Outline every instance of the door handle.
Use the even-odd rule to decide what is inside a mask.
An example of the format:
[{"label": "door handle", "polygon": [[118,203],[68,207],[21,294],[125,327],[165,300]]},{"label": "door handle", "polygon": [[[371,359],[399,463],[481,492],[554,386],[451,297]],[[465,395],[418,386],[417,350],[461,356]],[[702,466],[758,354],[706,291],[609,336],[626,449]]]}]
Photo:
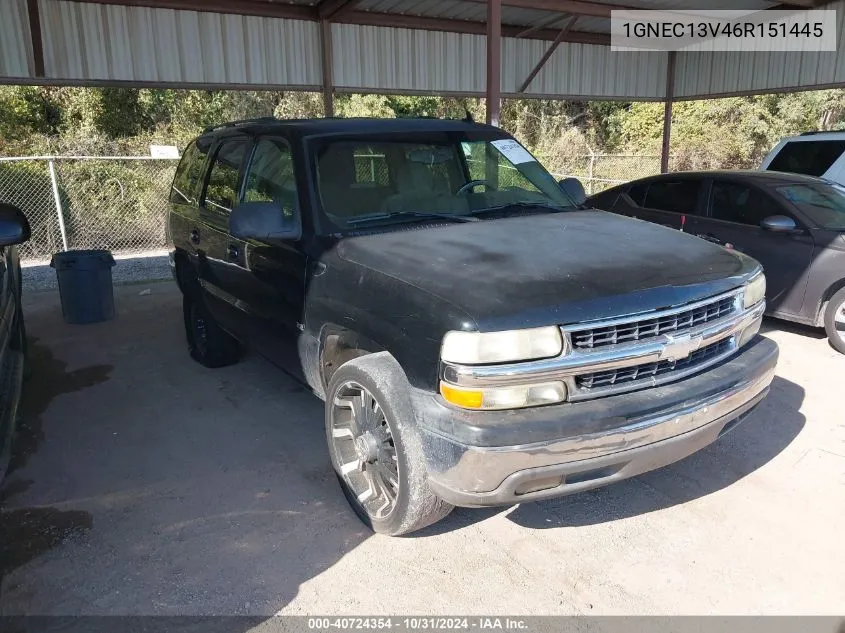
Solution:
[{"label": "door handle", "polygon": [[312,275],[317,276],[322,275],[327,269],[327,265],[320,261],[315,261],[311,266]]},{"label": "door handle", "polygon": [[227,248],[227,257],[231,260],[235,261],[239,260],[240,255],[240,251],[237,245],[229,244]]},{"label": "door handle", "polygon": [[200,234],[198,230],[199,229],[193,229],[190,234],[190,240],[193,244],[198,245],[200,242]]},{"label": "door handle", "polygon": [[702,239],[715,243],[722,244],[722,241],[712,234],[708,233],[700,233],[695,235]]}]

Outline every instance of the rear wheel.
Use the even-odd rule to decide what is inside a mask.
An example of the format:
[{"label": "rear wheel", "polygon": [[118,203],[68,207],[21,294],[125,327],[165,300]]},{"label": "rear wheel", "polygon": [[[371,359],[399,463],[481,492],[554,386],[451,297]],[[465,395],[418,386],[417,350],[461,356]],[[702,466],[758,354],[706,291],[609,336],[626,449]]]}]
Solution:
[{"label": "rear wheel", "polygon": [[825,314],[824,323],[827,336],[832,347],[841,353],[845,354],[845,287],[833,295],[828,304]]},{"label": "rear wheel", "polygon": [[209,312],[202,297],[199,293],[190,293],[183,296],[183,315],[187,341],[191,357],[200,364],[210,368],[222,367],[236,363],[240,356],[240,350],[238,342],[218,325]]},{"label": "rear wheel", "polygon": [[453,507],[437,497],[429,487],[420,437],[407,391],[407,381],[399,365],[389,354],[379,353],[351,360],[340,367],[333,375],[327,391],[326,410],[326,433],[332,463],[346,498],[360,519],[376,532],[392,535],[400,535],[420,529],[445,517]]}]

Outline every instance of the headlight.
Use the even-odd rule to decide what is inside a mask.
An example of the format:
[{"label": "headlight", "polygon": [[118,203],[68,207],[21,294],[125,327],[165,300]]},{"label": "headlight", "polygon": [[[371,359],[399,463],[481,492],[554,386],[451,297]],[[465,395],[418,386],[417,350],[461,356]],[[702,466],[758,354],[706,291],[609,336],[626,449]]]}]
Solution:
[{"label": "headlight", "polygon": [[765,297],[766,287],[766,281],[765,276],[762,272],[745,286],[743,304],[745,310],[763,301]]},{"label": "headlight", "polygon": [[553,357],[559,355],[563,349],[563,339],[557,326],[539,328],[485,333],[473,332],[451,331],[444,336],[441,352],[441,359],[445,361],[464,364],[482,364],[521,361]]},{"label": "headlight", "polygon": [[567,387],[561,382],[557,382],[506,387],[475,389],[461,388],[441,381],[440,386],[440,393],[447,402],[463,408],[488,410],[521,408],[560,403],[565,401],[567,397]]}]

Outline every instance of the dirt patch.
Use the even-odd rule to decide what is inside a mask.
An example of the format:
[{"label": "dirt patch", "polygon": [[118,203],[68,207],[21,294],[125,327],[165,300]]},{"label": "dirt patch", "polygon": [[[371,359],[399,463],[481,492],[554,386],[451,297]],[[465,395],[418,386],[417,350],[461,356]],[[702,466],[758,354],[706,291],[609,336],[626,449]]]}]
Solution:
[{"label": "dirt patch", "polygon": [[67,372],[67,363],[55,357],[53,353],[48,347],[39,344],[37,338],[31,337],[28,341],[28,372],[32,375],[24,385],[19,408],[19,421],[14,441],[8,474],[22,468],[44,439],[42,424],[42,416],[54,398],[62,394],[74,392],[107,381],[113,368],[111,365],[94,365]]},{"label": "dirt patch", "polygon": [[78,535],[92,528],[93,522],[91,515],[87,512],[75,510],[65,511],[47,507],[43,508],[26,508],[0,512],[0,578],[46,551],[58,546],[68,538]]}]

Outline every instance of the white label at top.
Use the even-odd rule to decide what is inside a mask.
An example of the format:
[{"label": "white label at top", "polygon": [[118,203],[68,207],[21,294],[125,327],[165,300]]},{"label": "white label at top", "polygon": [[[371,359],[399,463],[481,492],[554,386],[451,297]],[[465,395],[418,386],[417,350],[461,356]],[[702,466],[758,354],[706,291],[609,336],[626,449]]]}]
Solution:
[{"label": "white label at top", "polygon": [[150,154],[152,158],[175,159],[179,159],[179,152],[178,147],[171,145],[150,145]]},{"label": "white label at top", "polygon": [[512,139],[502,139],[492,141],[492,145],[498,149],[509,161],[515,165],[528,162],[536,162],[535,158],[518,142]]}]

